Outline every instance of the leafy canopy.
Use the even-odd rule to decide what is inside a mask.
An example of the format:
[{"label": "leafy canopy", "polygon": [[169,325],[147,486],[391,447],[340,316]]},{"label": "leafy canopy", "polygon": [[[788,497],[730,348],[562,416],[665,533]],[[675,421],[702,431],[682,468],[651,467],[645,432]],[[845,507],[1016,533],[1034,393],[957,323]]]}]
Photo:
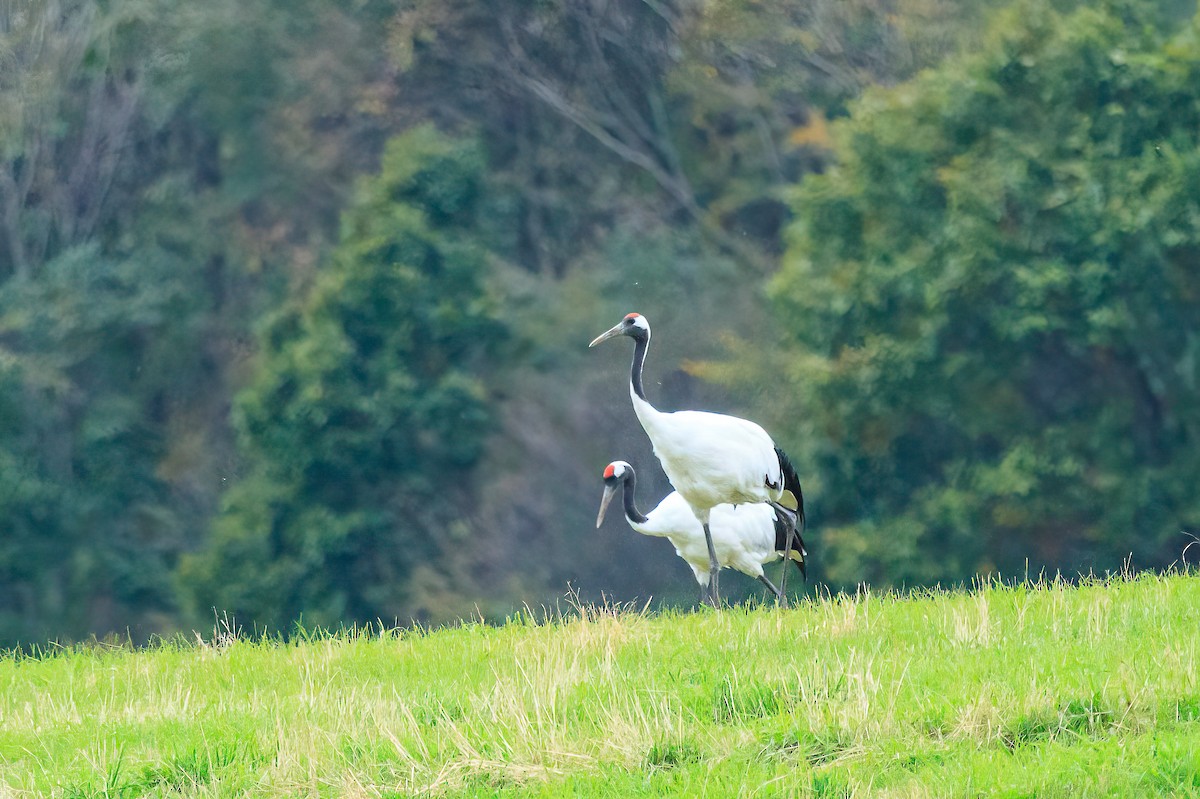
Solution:
[{"label": "leafy canopy", "polygon": [[897,88],[870,92],[836,131],[837,168],[805,182],[793,197],[796,216],[783,269],[770,287],[782,319],[799,349],[787,370],[796,395],[788,411],[807,420],[806,455],[822,482],[823,543],[831,579],[934,582],[998,569],[1116,567],[1129,552],[1143,565],[1171,561],[1186,542],[1178,534],[1200,519],[1194,476],[1200,471],[1200,402],[1197,397],[1200,338],[1200,46],[1195,25],[1170,40],[1155,27],[1161,10],[1153,4],[1115,3],[1061,15],[1036,3],[1022,3],[999,20],[984,50]]},{"label": "leafy canopy", "polygon": [[215,526],[211,548],[183,565],[184,580],[192,585],[200,607],[215,605],[235,613],[241,621],[276,627],[298,617],[319,624],[421,615],[426,611],[409,584],[418,568],[446,566],[448,543],[465,544],[465,491],[489,430],[488,393],[483,376],[502,332],[480,282],[486,253],[471,236],[482,193],[480,150],[472,143],[448,140],[429,125],[395,138],[387,148],[379,175],[361,182],[355,204],[344,216],[340,245],[305,299],[277,315],[263,332],[263,360],[252,383],[236,399],[235,422],[248,468]]}]

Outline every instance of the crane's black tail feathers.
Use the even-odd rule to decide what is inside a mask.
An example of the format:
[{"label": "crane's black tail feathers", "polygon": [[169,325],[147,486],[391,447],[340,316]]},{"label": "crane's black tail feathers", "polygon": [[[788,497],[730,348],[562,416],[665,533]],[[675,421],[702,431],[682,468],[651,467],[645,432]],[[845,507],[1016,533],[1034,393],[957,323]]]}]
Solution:
[{"label": "crane's black tail feathers", "polygon": [[783,488],[794,496],[797,504],[794,520],[782,518],[782,510],[776,509],[775,529],[776,533],[776,550],[782,553],[787,544],[786,538],[790,521],[794,526],[795,531],[792,540],[792,552],[799,553],[799,559],[790,553],[788,555],[796,564],[803,577],[807,580],[807,553],[802,534],[806,521],[802,488],[794,466],[785,452],[777,447],[775,448],[781,469]]},{"label": "crane's black tail feathers", "polygon": [[806,521],[802,488],[794,466],[787,455],[779,448],[775,447],[781,470],[784,491],[790,491],[795,497],[797,504],[796,510],[798,517],[797,531],[804,527]]},{"label": "crane's black tail feathers", "polygon": [[794,527],[790,557],[800,571],[805,580],[807,579],[807,553],[800,534],[799,525],[794,513],[786,508],[776,507],[774,524],[776,540],[775,545],[775,551],[782,554],[787,544],[786,539],[789,527]]}]

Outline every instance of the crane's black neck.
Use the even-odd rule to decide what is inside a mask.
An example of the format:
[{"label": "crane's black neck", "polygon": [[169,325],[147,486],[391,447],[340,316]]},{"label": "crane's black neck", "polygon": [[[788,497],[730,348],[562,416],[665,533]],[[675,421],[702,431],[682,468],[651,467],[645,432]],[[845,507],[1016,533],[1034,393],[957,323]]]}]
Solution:
[{"label": "crane's black neck", "polygon": [[644,332],[640,332],[631,336],[635,342],[635,347],[631,370],[631,387],[635,394],[641,399],[648,402],[643,388],[642,373],[649,340],[649,332]]},{"label": "crane's black neck", "polygon": [[636,475],[631,467],[627,471],[623,481],[623,501],[625,514],[630,521],[636,524],[644,524],[650,520],[638,510],[635,503]]}]

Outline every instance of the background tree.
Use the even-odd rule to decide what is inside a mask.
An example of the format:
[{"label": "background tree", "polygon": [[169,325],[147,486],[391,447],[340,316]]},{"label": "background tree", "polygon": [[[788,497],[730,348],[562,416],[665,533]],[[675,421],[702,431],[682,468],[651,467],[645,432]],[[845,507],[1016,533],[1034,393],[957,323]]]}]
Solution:
[{"label": "background tree", "polygon": [[[37,0],[0,4],[0,466],[0,643],[121,630],[139,639],[177,626],[178,603],[172,573],[179,553],[202,542],[234,463],[227,416],[230,393],[243,378],[251,321],[292,282],[302,283],[337,221],[339,174],[349,174],[348,160],[374,157],[369,130],[380,115],[345,111],[359,96],[311,79],[301,65],[327,78],[355,76],[367,95],[374,75],[364,74],[358,36],[373,29],[361,8],[357,18],[314,8],[323,28],[309,28],[265,2],[208,4],[203,10],[171,0]],[[367,59],[386,73],[383,59]]]},{"label": "background tree", "polygon": [[485,376],[502,334],[481,282],[486,254],[473,234],[481,215],[487,214],[480,152],[473,143],[450,141],[426,125],[390,142],[379,175],[364,181],[344,218],[341,242],[307,297],[276,316],[263,333],[263,361],[252,384],[239,396],[234,414],[246,463],[246,474],[232,490],[209,549],[184,563],[183,578],[194,586],[198,604],[233,611],[241,621],[278,628],[301,616],[310,623],[407,619],[426,615],[438,589],[469,609],[470,575],[460,568],[473,544],[468,491],[490,424]]},{"label": "background tree", "polygon": [[771,290],[796,346],[772,364],[789,378],[781,412],[806,421],[801,433],[809,473],[818,476],[816,528],[832,580],[916,583],[966,579],[978,572],[1020,573],[1025,568],[1116,568],[1130,552],[1138,565],[1162,565],[1176,558],[1200,511],[1193,489],[1200,416],[1196,393],[1200,203],[1195,177],[1200,166],[1200,57],[1195,30],[1166,36],[1155,4],[1124,3],[1062,15],[1026,2],[1001,19],[982,53],[953,62],[898,89],[870,91],[835,134],[837,167],[796,192],[792,244]]},{"label": "background tree", "polygon": [[[190,266],[208,255],[194,237],[170,238],[183,224],[156,227],[152,222],[197,212],[195,199],[164,187],[189,184],[187,170],[170,174],[167,155],[177,143],[155,91],[168,70],[164,53],[142,15],[164,10],[157,3],[128,4],[109,10],[95,3],[49,1],[0,5],[0,93],[4,99],[0,128],[0,381],[3,544],[0,553],[0,640],[28,640],[48,626],[70,637],[142,623],[159,629],[173,609],[172,556],[201,527],[187,522],[188,491],[172,485],[166,466],[171,448],[164,434],[174,421],[204,402],[188,399],[211,365],[187,340],[201,326],[207,292],[205,272]],[[141,218],[143,228],[124,227],[129,215]]]}]

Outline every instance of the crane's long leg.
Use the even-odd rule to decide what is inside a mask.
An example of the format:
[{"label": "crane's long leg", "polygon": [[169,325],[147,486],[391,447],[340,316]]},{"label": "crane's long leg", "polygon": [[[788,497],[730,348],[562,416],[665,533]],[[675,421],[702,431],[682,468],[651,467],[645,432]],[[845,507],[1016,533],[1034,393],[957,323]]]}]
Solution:
[{"label": "crane's long leg", "polygon": [[707,519],[707,512],[702,522],[706,540],[707,547],[709,558],[710,576],[709,587],[709,603],[714,607],[719,607],[720,603],[718,583],[720,566],[716,555],[711,533]]},{"label": "crane's long leg", "polygon": [[791,558],[790,554],[795,537],[797,517],[794,512],[775,502],[771,502],[777,513],[783,517],[787,528],[779,591],[777,595],[780,607],[788,607],[788,602],[786,592],[787,577]]},{"label": "crane's long leg", "polygon": [[764,574],[760,574],[757,579],[765,585],[777,599],[777,601],[783,600],[784,596],[779,588],[776,587]]}]

